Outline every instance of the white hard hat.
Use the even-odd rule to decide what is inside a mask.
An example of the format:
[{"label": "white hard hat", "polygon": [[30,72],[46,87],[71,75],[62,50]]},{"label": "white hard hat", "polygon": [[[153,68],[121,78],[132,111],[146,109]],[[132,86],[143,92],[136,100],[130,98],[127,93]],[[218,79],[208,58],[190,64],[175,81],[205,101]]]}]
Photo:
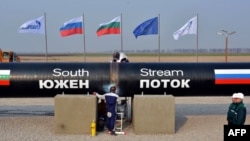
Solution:
[{"label": "white hard hat", "polygon": [[244,99],[244,94],[242,93],[238,93],[237,96],[238,98],[243,99]]},{"label": "white hard hat", "polygon": [[111,62],[116,62],[120,63],[126,61],[124,62],[128,62],[128,58],[125,53],[121,52],[117,52],[113,53],[113,58]]},{"label": "white hard hat", "polygon": [[232,97],[233,98],[237,98],[244,99],[244,94],[242,93],[234,93]]},{"label": "white hard hat", "polygon": [[124,59],[127,59],[127,57],[125,53],[121,52],[118,53],[120,53],[119,60],[118,58],[117,62],[121,62],[123,58]]}]

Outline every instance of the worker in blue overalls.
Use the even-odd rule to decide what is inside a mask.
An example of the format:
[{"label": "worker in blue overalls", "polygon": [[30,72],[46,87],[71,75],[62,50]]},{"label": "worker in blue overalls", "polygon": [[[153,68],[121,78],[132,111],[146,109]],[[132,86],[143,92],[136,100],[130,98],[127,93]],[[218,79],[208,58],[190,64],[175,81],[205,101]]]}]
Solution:
[{"label": "worker in blue overalls", "polygon": [[106,104],[107,115],[106,120],[106,125],[109,131],[108,132],[112,135],[116,135],[115,130],[116,113],[116,107],[117,103],[119,100],[119,96],[120,95],[116,94],[116,88],[115,86],[111,86],[110,88],[110,92],[106,93],[103,95],[98,94],[97,92],[93,92],[93,94],[97,96],[98,98],[103,99],[105,100]]}]

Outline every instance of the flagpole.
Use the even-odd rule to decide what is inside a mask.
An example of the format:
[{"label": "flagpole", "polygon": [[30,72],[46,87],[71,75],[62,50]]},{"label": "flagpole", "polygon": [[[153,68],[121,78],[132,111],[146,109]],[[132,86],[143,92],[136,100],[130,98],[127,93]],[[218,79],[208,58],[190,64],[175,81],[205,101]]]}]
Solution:
[{"label": "flagpole", "polygon": [[158,51],[159,63],[160,61],[160,14],[158,14]]},{"label": "flagpole", "polygon": [[45,32],[45,44],[46,52],[45,56],[46,58],[46,62],[48,62],[47,48],[47,33],[46,20],[46,13],[44,13],[44,18]]},{"label": "flagpole", "polygon": [[85,37],[85,33],[86,33],[84,29],[85,29],[84,15],[83,13],[82,18],[82,23],[83,27],[82,25],[82,30],[83,34],[82,32],[83,36],[83,40],[84,50],[84,62],[86,62],[86,48]]},{"label": "flagpole", "polygon": [[120,33],[121,41],[121,50],[123,53],[123,38],[122,33],[123,35],[122,26],[122,14],[121,12],[121,17],[120,28],[121,32],[120,30],[121,35]]},{"label": "flagpole", "polygon": [[197,26],[196,30],[197,28],[196,41],[196,48],[197,46],[196,53],[196,61],[198,64],[198,49],[199,51],[198,46],[198,12],[197,14]]}]

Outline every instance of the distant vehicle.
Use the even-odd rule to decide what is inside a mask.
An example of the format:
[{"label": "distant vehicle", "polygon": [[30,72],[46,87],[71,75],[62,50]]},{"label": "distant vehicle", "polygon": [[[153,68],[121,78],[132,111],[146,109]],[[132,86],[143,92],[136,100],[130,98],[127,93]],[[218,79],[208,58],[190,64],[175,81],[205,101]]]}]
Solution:
[{"label": "distant vehicle", "polygon": [[129,62],[128,58],[125,53],[121,52],[115,52],[114,54],[113,52],[113,57],[112,62],[119,62],[120,63]]},{"label": "distant vehicle", "polygon": [[21,62],[21,59],[20,58],[15,52],[11,51],[2,51],[0,48],[0,62]]}]

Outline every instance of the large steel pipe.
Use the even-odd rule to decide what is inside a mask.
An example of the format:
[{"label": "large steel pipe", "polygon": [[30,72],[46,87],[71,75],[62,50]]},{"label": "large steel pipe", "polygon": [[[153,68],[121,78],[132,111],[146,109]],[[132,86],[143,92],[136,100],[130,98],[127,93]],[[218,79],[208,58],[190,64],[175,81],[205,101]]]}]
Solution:
[{"label": "large steel pipe", "polygon": [[108,92],[109,87],[112,85],[117,85],[119,96],[132,96],[135,94],[171,94],[175,96],[222,96],[231,95],[235,92],[241,92],[249,96],[250,82],[250,63],[0,63],[0,97],[53,97],[57,94],[86,94],[95,91],[102,93]]}]

